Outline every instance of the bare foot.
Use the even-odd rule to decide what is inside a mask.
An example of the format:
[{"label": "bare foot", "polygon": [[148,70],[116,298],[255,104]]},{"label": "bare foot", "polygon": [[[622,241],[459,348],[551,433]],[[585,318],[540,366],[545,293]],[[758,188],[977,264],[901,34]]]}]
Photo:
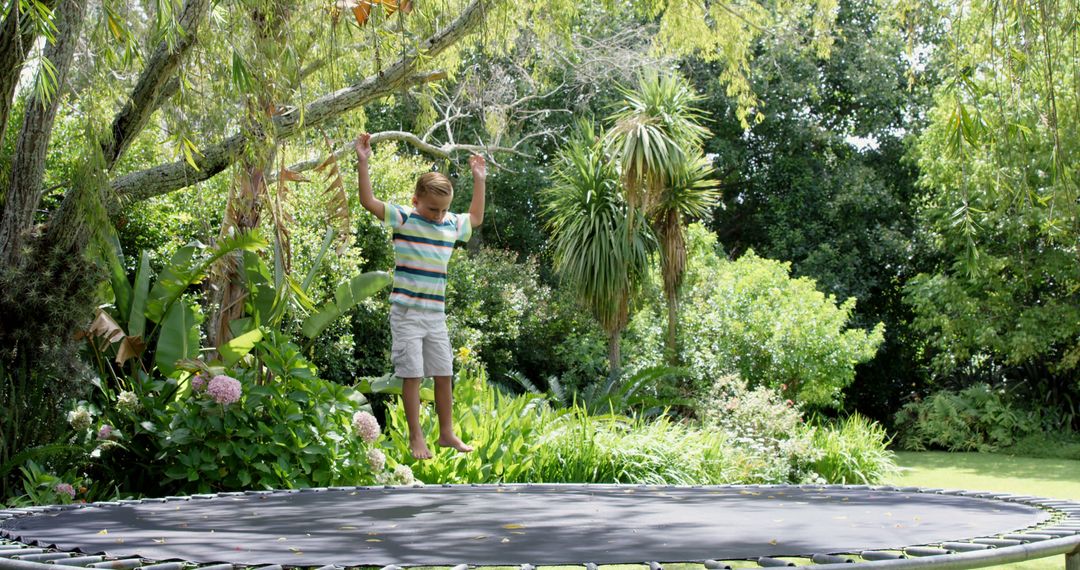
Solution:
[{"label": "bare foot", "polygon": [[467,453],[473,451],[473,447],[466,444],[458,437],[455,435],[446,437],[440,436],[437,442],[438,445],[444,447],[450,447],[460,452]]},{"label": "bare foot", "polygon": [[432,458],[432,454],[423,438],[417,439],[410,439],[410,446],[413,457],[420,460]]}]

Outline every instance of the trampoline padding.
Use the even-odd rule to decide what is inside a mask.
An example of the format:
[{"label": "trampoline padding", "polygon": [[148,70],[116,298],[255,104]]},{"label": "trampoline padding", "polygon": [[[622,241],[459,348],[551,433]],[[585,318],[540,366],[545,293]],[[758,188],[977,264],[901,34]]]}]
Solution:
[{"label": "trampoline padding", "polygon": [[1050,513],[1030,506],[985,498],[867,489],[785,487],[654,487],[533,485],[364,489],[235,496],[100,506],[9,519],[0,524],[3,535],[25,543],[87,553],[209,563],[306,565],[470,564],[675,562],[852,552],[960,540],[1018,530],[1046,521]]}]

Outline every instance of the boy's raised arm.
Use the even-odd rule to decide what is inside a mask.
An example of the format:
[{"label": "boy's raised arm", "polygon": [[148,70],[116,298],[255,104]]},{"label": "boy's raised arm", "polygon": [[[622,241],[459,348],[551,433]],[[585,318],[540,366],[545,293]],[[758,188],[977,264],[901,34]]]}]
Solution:
[{"label": "boy's raised arm", "polygon": [[385,218],[385,206],[383,202],[374,197],[370,181],[368,169],[368,162],[371,154],[370,133],[361,133],[354,144],[357,157],[359,200],[362,206],[376,217],[381,223]]},{"label": "boy's raised arm", "polygon": [[480,226],[483,222],[485,205],[486,173],[486,162],[483,156],[477,155],[470,156],[469,162],[473,177],[473,194],[469,212],[470,216],[470,222],[473,228]]}]

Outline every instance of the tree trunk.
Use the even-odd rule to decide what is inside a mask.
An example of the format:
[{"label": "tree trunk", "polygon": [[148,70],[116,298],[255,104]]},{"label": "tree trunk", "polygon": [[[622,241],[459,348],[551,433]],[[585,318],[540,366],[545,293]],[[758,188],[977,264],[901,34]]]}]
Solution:
[{"label": "tree trunk", "polygon": [[677,332],[679,312],[679,304],[678,293],[674,295],[667,295],[667,334],[665,350],[668,364],[672,366],[678,366],[680,361],[677,343]]},{"label": "tree trunk", "polygon": [[16,87],[28,51],[36,39],[36,31],[30,19],[19,10],[19,0],[9,0],[7,8],[8,16],[0,27],[0,146],[5,136]]},{"label": "tree trunk", "polygon": [[61,0],[55,15],[57,32],[55,42],[47,47],[44,54],[54,65],[56,73],[56,88],[50,101],[44,101],[36,97],[29,102],[12,163],[12,167],[0,225],[0,265],[15,266],[21,256],[24,241],[32,226],[34,213],[43,195],[41,186],[44,175],[45,160],[56,115],[66,83],[66,79],[79,37],[86,0]]},{"label": "tree trunk", "polygon": [[621,330],[617,330],[609,334],[608,345],[609,375],[609,379],[613,380],[617,378],[621,375],[621,350],[620,346]]}]

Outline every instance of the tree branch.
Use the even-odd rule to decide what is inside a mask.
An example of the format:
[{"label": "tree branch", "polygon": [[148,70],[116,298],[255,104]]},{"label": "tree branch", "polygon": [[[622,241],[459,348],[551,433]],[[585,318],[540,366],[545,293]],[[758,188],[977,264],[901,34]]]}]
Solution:
[{"label": "tree branch", "polygon": [[[44,56],[55,65],[56,88],[50,99],[43,100],[35,96],[28,103],[13,159],[3,210],[0,214],[0,263],[13,266],[23,253],[22,246],[27,231],[33,223],[33,214],[42,198],[41,188],[45,167],[45,160],[56,116],[67,82],[67,78],[81,30],[86,0],[61,0],[55,14],[57,31],[55,42],[45,47]],[[42,69],[37,72],[44,75],[46,70]]]},{"label": "tree branch", "polygon": [[[439,146],[429,143],[412,133],[403,131],[384,131],[371,134],[370,144],[389,141],[400,141],[409,144],[422,152],[437,158],[448,159],[453,155],[458,153],[483,154],[489,157],[497,152],[524,155],[515,148],[511,148],[481,145],[453,144],[444,144]],[[299,173],[314,169],[326,160],[326,156],[320,156],[315,158],[295,163],[287,167],[288,170]],[[351,141],[333,152],[334,157],[339,160],[348,155],[349,151],[355,149]],[[272,181],[277,179],[278,173],[274,172],[269,177]]]},{"label": "tree branch", "polygon": [[[274,117],[275,137],[280,140],[293,136],[307,128],[319,126],[329,120],[375,99],[392,93],[410,85],[445,78],[445,73],[415,74],[419,57],[430,58],[436,56],[470,32],[482,21],[484,14],[483,0],[474,0],[451,24],[420,43],[420,51],[412,50],[388,68],[355,84],[324,96],[309,104],[302,115],[296,111]],[[202,150],[196,161],[197,169],[183,160],[124,175],[113,181],[112,189],[125,200],[141,200],[180,189],[216,175],[235,161],[247,144],[249,133],[240,132],[217,144]]]},{"label": "tree branch", "polygon": [[181,31],[178,39],[172,47],[164,38],[158,45],[142,72],[125,105],[115,117],[112,126],[112,143],[104,145],[103,153],[108,169],[113,166],[139,132],[144,128],[151,115],[160,105],[165,98],[163,94],[183,58],[194,44],[198,27],[208,10],[210,4],[210,0],[186,0],[178,25]]}]

